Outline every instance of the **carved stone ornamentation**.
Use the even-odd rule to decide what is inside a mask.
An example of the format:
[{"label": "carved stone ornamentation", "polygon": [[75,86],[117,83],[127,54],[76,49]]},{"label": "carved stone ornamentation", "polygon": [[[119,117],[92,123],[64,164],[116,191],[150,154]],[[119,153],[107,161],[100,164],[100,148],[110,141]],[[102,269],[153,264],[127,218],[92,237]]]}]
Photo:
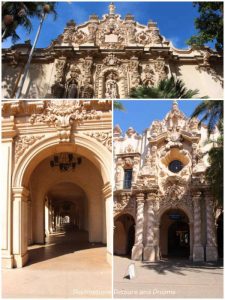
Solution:
[{"label": "carved stone ornamentation", "polygon": [[103,132],[105,131],[99,132],[99,131],[97,132],[86,132],[85,135],[87,135],[95,139],[105,146],[111,153],[112,150],[112,133],[110,132]]},{"label": "carved stone ornamentation", "polygon": [[117,79],[116,75],[112,72],[107,76],[105,84],[105,90],[106,90],[105,94],[106,98],[113,99],[119,98],[118,97],[118,90]]},{"label": "carved stone ornamentation", "polygon": [[[130,199],[130,195],[131,195],[130,193],[126,193],[122,192],[124,193],[120,194],[119,201],[114,202],[114,214],[117,214],[121,212],[125,209],[128,204]],[[132,209],[134,209],[133,207]]]},{"label": "carved stone ornamentation", "polygon": [[59,137],[62,142],[70,141],[70,137],[71,125],[75,122],[79,122],[84,120],[97,119],[101,118],[101,113],[95,110],[87,110],[85,106],[89,104],[82,101],[70,100],[51,100],[42,114],[33,114],[30,119],[30,124],[39,123],[45,123],[49,125],[49,126],[54,125],[58,129],[59,133]]},{"label": "carved stone ornamentation", "polygon": [[110,53],[103,61],[104,64],[108,66],[114,66],[120,64],[121,61],[112,53]]},{"label": "carved stone ornamentation", "polygon": [[15,160],[16,164],[17,162],[21,156],[23,156],[26,152],[27,149],[32,145],[36,143],[36,142],[44,137],[44,135],[36,135],[30,136],[31,135],[27,136],[20,136],[16,138],[15,143]]},{"label": "carved stone ornamentation", "polygon": [[[114,196],[116,203],[123,191],[130,191],[132,197],[136,197],[136,204],[135,243],[132,249],[132,259],[153,262],[169,254],[168,235],[169,226],[175,225],[178,220],[185,224],[180,227],[180,232],[185,229],[185,239],[188,235],[187,244],[192,261],[215,261],[218,257],[215,221],[215,212],[218,204],[214,200],[210,192],[209,184],[206,180],[207,156],[209,145],[205,145],[208,135],[206,126],[198,123],[197,119],[189,119],[179,110],[177,101],[172,101],[172,108],[162,121],[153,121],[151,126],[143,131],[140,137],[131,126],[124,135],[117,128],[114,138],[114,151],[116,167],[115,172],[116,183]],[[124,179],[129,180],[129,189],[123,190]],[[150,112],[155,109],[153,104],[148,107]],[[189,234],[186,233],[189,226]],[[123,208],[124,213],[127,208]]]}]

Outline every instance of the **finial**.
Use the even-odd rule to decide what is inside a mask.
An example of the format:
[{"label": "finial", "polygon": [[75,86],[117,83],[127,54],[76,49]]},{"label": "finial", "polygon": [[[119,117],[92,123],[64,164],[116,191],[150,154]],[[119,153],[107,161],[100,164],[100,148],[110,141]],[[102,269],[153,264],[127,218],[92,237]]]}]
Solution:
[{"label": "finial", "polygon": [[178,108],[178,104],[177,100],[173,100],[172,109],[176,109],[175,108],[177,109]]},{"label": "finial", "polygon": [[115,14],[115,6],[112,1],[109,6],[109,14]]}]

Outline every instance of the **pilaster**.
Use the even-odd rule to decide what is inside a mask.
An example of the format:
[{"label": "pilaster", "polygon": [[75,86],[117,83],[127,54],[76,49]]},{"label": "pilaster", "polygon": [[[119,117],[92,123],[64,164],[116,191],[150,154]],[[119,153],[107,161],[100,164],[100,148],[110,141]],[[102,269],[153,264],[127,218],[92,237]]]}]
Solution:
[{"label": "pilaster", "polygon": [[2,188],[1,191],[1,251],[2,257],[1,261],[2,265],[2,268],[13,268],[12,240],[12,206],[11,181],[13,169],[13,139],[16,135],[14,120],[13,116],[2,120],[2,135],[1,152],[0,163],[1,167],[0,178]]},{"label": "pilaster", "polygon": [[21,187],[12,189],[13,197],[13,266],[18,268],[23,267],[26,263],[28,259],[28,253],[27,249],[28,243],[28,200],[29,192],[26,188]]}]

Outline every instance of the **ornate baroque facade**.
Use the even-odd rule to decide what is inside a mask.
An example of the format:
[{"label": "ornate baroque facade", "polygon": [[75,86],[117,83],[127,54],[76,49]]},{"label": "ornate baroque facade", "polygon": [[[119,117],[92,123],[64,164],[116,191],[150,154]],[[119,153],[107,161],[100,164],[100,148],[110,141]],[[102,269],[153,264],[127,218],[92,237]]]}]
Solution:
[{"label": "ornate baroque facade", "polygon": [[[90,242],[100,242],[107,245],[108,254],[112,253],[111,219],[113,203],[111,197],[111,152],[112,148],[111,115],[111,101],[105,100],[94,100],[90,101],[80,100],[55,100],[17,101],[7,100],[2,102],[2,159],[1,163],[2,203],[1,217],[2,221],[2,266],[8,268],[24,266],[28,259],[28,246],[37,243],[44,243],[46,233],[51,232],[61,217],[56,215],[53,220],[49,206],[53,202],[51,198],[60,198],[55,193],[64,186],[68,188],[73,186],[73,193],[72,198],[74,207],[83,205],[84,214],[79,215],[78,225],[88,232]],[[69,153],[82,158],[82,163],[73,171],[61,172],[59,168],[51,168],[51,161],[56,154]],[[82,226],[79,220],[83,222]]]},{"label": "ornate baroque facade", "polygon": [[[160,33],[156,23],[152,21],[148,22],[147,26],[139,24],[132,15],[128,14],[122,20],[120,15],[116,13],[114,4],[110,4],[108,13],[101,20],[95,15],[91,15],[89,20],[83,24],[78,25],[72,20],[68,22],[64,32],[45,49],[36,49],[33,57],[29,75],[22,92],[24,98],[124,98],[128,98],[131,90],[141,85],[156,86],[159,81],[173,75],[183,80],[189,89],[200,89],[199,97],[207,96],[213,98],[222,98],[223,94],[222,82],[223,74],[222,59],[218,53],[206,47],[199,49],[192,48],[187,50],[177,49],[164,37]],[[2,60],[3,68],[2,76],[3,98],[14,98],[31,47],[29,43],[15,45],[9,49],[2,49]]]},{"label": "ornate baroque facade", "polygon": [[[131,255],[134,260],[156,261],[163,256],[169,256],[174,247],[181,250],[179,254],[184,254],[195,261],[215,261],[218,257],[215,221],[216,210],[212,196],[204,174],[208,165],[207,156],[202,154],[210,147],[204,144],[207,137],[207,130],[204,125],[198,126],[198,120],[186,118],[184,114],[179,110],[177,102],[173,102],[172,108],[163,121],[154,121],[149,128],[144,131],[143,135],[138,135],[134,128],[129,128],[124,137],[118,125],[114,130],[115,176],[114,207],[114,254],[127,254],[129,244],[132,239],[131,228],[132,222],[135,229]],[[174,224],[181,227],[175,229],[176,236],[171,235]],[[180,239],[175,247],[178,234]],[[169,245],[172,239],[174,245]]]}]

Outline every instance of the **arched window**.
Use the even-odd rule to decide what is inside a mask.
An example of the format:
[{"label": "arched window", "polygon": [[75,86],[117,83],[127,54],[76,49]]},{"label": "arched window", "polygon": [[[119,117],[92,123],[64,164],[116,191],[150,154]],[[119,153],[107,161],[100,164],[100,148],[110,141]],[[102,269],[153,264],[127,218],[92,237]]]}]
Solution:
[{"label": "arched window", "polygon": [[176,173],[180,172],[182,170],[183,166],[182,162],[178,160],[175,160],[171,161],[168,167],[171,172]]}]

